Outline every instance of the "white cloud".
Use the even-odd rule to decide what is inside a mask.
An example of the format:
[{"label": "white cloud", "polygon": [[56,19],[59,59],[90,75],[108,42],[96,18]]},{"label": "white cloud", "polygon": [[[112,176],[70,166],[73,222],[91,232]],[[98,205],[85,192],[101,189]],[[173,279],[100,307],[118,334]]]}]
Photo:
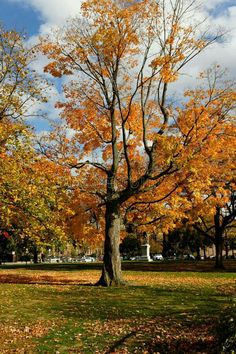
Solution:
[{"label": "white cloud", "polygon": [[[231,0],[210,0],[203,2],[203,10],[194,13],[194,20],[199,21],[205,17],[209,17],[206,22],[213,31],[219,26],[223,28],[232,30],[227,34],[225,42],[216,43],[201,54],[185,68],[180,79],[173,87],[180,91],[184,88],[190,87],[196,84],[196,78],[197,74],[215,63],[220,64],[224,68],[228,68],[231,79],[236,79],[236,10],[235,1]],[[82,0],[9,0],[7,1],[22,3],[22,5],[29,6],[39,13],[42,23],[39,29],[39,34],[43,34],[50,33],[54,27],[63,26],[68,18],[80,15],[80,7]],[[58,111],[53,110],[53,103],[61,96],[55,88],[55,92],[49,104],[48,109],[50,116],[58,115]],[[42,73],[42,68],[45,64],[45,60],[42,56],[39,61],[34,64],[37,71]],[[37,40],[37,35],[30,39],[33,44]]]},{"label": "white cloud", "polygon": [[[196,12],[194,16],[197,22],[205,17],[208,17],[207,23],[213,30],[220,26],[224,28],[232,30],[227,36],[226,43],[218,43],[214,45],[197,58],[185,71],[188,76],[202,70],[213,63],[218,62],[223,66],[227,67],[232,74],[236,76],[235,60],[236,46],[236,10],[235,1],[231,0],[209,0],[203,3],[202,11]],[[68,18],[78,16],[80,13],[80,7],[83,0],[9,0],[7,1],[21,3],[26,6],[30,6],[39,13],[42,21],[42,23],[39,29],[39,34],[43,34],[52,32],[52,28],[63,26]],[[44,64],[45,60],[41,58],[38,67],[40,71],[40,63]],[[31,42],[37,41],[35,36],[31,38]]]},{"label": "white cloud", "polygon": [[221,27],[226,32],[223,42],[217,42],[206,50],[199,58],[198,63],[202,71],[203,67],[209,66],[213,63],[219,63],[223,67],[227,68],[232,76],[232,78],[236,79],[236,32],[236,6],[232,6],[225,10],[222,14],[210,19],[210,23],[213,28]]},{"label": "white cloud", "polygon": [[[200,73],[211,67],[215,64],[219,64],[222,70],[227,69],[229,79],[236,82],[236,8],[235,3],[231,0],[228,1],[224,0],[211,0],[206,2],[201,12],[195,14],[196,21],[202,18],[207,18],[206,22],[206,26],[208,26],[213,34],[219,27],[225,34],[223,41],[217,41],[206,49],[186,66],[184,68],[179,79],[171,88],[171,92],[177,91],[181,95],[182,90],[194,87],[199,83],[196,79]],[[233,2],[234,6],[230,6]]]},{"label": "white cloud", "polygon": [[220,6],[222,6],[226,7],[230,5],[231,3],[232,5],[232,0],[212,0],[204,2],[204,7],[209,10],[213,10]]}]

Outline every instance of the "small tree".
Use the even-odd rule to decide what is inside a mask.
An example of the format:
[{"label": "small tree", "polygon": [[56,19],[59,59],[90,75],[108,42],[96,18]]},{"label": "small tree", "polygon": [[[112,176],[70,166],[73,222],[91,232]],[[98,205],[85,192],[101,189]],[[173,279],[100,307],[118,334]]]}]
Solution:
[{"label": "small tree", "polygon": [[[235,191],[231,189],[231,193],[228,201],[224,204],[216,204],[214,212],[210,213],[206,215],[201,215],[198,220],[194,225],[195,229],[201,234],[213,242],[215,246],[216,253],[216,257],[215,268],[224,268],[223,261],[223,255],[224,243],[226,239],[227,232],[235,227],[236,211],[236,198]],[[230,188],[228,187],[226,190]]]}]

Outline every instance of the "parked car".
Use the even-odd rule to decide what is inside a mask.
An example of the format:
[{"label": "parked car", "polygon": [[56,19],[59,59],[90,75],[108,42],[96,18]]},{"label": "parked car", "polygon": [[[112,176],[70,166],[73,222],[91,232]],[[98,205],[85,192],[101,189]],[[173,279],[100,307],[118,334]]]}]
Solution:
[{"label": "parked car", "polygon": [[90,256],[84,256],[81,258],[81,262],[95,262],[95,258]]},{"label": "parked car", "polygon": [[66,263],[71,263],[73,261],[72,257],[61,257],[61,262]]},{"label": "parked car", "polygon": [[136,255],[135,260],[138,261],[142,260],[142,257],[141,256],[137,256]]},{"label": "parked car", "polygon": [[83,262],[82,257],[73,257],[72,260],[73,263],[82,262]]},{"label": "parked car", "polygon": [[170,255],[172,256],[169,256],[168,255],[167,260],[176,260],[177,258],[177,256],[175,255]]},{"label": "parked car", "polygon": [[58,257],[51,257],[53,258],[49,258],[48,261],[50,263],[57,263],[61,262],[61,259]]},{"label": "parked car", "polygon": [[154,256],[153,254],[153,258],[152,256],[153,260],[160,261],[164,260],[163,256],[161,255],[163,254],[155,254]]},{"label": "parked car", "polygon": [[130,260],[133,261],[137,260],[137,256],[132,256],[131,255]]},{"label": "parked car", "polygon": [[195,256],[191,254],[184,254],[183,257],[183,259],[188,260],[195,260]]}]

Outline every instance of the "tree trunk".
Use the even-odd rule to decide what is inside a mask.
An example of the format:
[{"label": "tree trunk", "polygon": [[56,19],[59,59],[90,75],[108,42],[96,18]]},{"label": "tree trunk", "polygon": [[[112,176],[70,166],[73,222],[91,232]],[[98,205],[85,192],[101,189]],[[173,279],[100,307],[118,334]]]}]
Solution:
[{"label": "tree trunk", "polygon": [[216,257],[215,268],[218,269],[224,269],[223,262],[223,253],[222,255],[223,249],[223,231],[220,222],[220,207],[216,207],[216,213],[214,217],[215,229],[215,241],[216,253]]},{"label": "tree trunk", "polygon": [[33,250],[33,261],[34,263],[38,263],[38,250],[36,245],[34,245]]},{"label": "tree trunk", "polygon": [[197,260],[201,260],[201,254],[200,249],[200,245],[197,245],[196,250],[197,255],[196,258]]},{"label": "tree trunk", "polygon": [[120,217],[120,206],[113,202],[106,205],[105,222],[106,222],[105,229],[104,256],[102,274],[100,279],[96,285],[107,286],[117,286],[125,284],[122,278],[121,267],[121,263],[119,247],[120,241],[120,226],[121,222]]},{"label": "tree trunk", "polygon": [[225,256],[227,260],[229,257],[229,243],[227,239],[225,241]]},{"label": "tree trunk", "polygon": [[223,257],[222,253],[223,249],[223,238],[221,234],[217,232],[215,238],[216,255],[215,266],[216,269],[224,269],[223,261]]},{"label": "tree trunk", "polygon": [[204,259],[205,261],[207,259],[206,252],[206,247],[207,246],[203,245]]},{"label": "tree trunk", "polygon": [[169,245],[167,240],[167,236],[166,233],[163,233],[163,243],[162,248],[163,246],[162,253],[163,257],[167,257],[169,249]]}]

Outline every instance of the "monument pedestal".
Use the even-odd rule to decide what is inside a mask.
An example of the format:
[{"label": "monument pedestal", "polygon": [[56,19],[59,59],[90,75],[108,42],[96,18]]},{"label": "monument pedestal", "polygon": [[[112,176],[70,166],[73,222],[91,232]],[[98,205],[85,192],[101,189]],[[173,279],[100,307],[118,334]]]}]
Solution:
[{"label": "monument pedestal", "polygon": [[141,260],[146,261],[152,261],[151,257],[150,256],[150,245],[148,244],[144,244],[142,245],[141,246]]}]

